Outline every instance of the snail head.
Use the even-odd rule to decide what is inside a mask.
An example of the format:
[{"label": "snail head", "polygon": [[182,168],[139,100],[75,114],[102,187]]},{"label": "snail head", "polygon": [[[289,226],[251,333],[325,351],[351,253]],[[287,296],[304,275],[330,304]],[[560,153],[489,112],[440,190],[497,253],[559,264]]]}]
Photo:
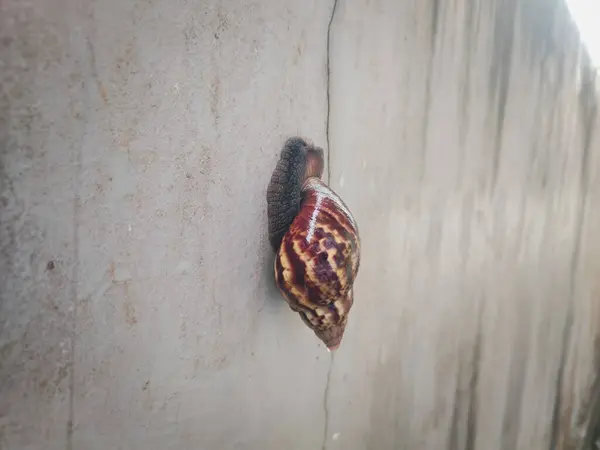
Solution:
[{"label": "snail head", "polygon": [[305,148],[306,154],[306,159],[304,176],[304,180],[313,177],[321,178],[323,174],[324,168],[324,153],[321,148],[309,146]]}]

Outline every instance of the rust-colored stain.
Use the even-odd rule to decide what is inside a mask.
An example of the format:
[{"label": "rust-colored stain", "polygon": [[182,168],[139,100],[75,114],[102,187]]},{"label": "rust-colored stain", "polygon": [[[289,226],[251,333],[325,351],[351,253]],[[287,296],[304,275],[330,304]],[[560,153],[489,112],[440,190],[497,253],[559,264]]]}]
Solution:
[{"label": "rust-colored stain", "polygon": [[96,54],[94,45],[93,45],[91,40],[88,39],[87,43],[90,60],[90,64],[93,78],[96,82],[97,89],[105,105],[108,104],[108,96],[106,91],[100,79],[96,58]]},{"label": "rust-colored stain", "polygon": [[129,283],[125,281],[124,285],[125,295],[124,306],[123,304],[125,319],[126,323],[131,326],[137,323],[136,310],[134,305],[132,304],[129,293]]},{"label": "rust-colored stain", "polygon": [[106,91],[102,83],[98,79],[97,84],[98,90],[101,97],[104,103],[104,104],[108,104],[108,96]]},{"label": "rust-colored stain", "polygon": [[135,324],[138,322],[137,318],[136,309],[133,303],[132,303],[129,291],[130,281],[119,281],[115,279],[115,273],[116,269],[114,261],[110,261],[108,268],[108,274],[110,277],[113,284],[122,285],[123,289],[124,297],[122,308],[125,321],[130,326]]},{"label": "rust-colored stain", "polygon": [[133,325],[137,323],[137,319],[135,315],[135,309],[133,305],[128,301],[126,301],[124,305],[124,310],[126,322],[130,325]]},{"label": "rust-colored stain", "polygon": [[220,99],[220,80],[218,74],[216,74],[214,79],[211,84],[211,114],[212,112],[215,127],[217,127],[219,123],[220,117],[219,107]]}]

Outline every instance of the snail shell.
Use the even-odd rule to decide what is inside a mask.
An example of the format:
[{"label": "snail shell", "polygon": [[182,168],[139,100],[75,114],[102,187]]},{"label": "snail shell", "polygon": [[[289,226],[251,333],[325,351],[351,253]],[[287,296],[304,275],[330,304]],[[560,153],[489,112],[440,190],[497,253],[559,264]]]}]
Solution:
[{"label": "snail shell", "polygon": [[306,325],[311,328],[331,351],[340,345],[353,301],[353,284],[358,272],[360,261],[360,242],[357,224],[353,216],[340,197],[321,180],[324,164],[322,150],[308,144],[300,138],[291,138],[285,144],[267,192],[270,242],[276,252],[275,265],[275,278],[277,285],[290,307],[299,314]]}]

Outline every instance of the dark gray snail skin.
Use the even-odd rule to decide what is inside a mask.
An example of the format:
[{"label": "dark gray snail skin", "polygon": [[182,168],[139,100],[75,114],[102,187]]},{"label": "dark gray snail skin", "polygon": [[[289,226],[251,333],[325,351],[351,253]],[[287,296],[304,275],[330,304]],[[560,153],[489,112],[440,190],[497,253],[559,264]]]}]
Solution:
[{"label": "dark gray snail skin", "polygon": [[292,137],[286,141],[281,152],[279,160],[271,178],[267,191],[267,207],[269,240],[273,250],[277,251],[285,234],[299,212],[302,199],[302,187],[305,179],[311,176],[321,177],[323,172],[323,152],[321,148],[312,146],[300,137]]}]

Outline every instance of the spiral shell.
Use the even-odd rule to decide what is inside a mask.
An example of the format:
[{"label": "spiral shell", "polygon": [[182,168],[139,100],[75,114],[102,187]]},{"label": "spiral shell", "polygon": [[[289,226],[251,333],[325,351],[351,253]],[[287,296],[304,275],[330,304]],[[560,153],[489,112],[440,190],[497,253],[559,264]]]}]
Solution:
[{"label": "spiral shell", "polygon": [[283,236],[277,249],[274,267],[276,283],[292,310],[298,312],[305,324],[332,350],[339,346],[347,323],[349,313],[353,304],[353,284],[358,272],[360,261],[360,242],[357,224],[352,214],[338,195],[334,192],[318,177],[313,172],[304,172],[304,180],[299,189],[300,201],[296,214]]}]

